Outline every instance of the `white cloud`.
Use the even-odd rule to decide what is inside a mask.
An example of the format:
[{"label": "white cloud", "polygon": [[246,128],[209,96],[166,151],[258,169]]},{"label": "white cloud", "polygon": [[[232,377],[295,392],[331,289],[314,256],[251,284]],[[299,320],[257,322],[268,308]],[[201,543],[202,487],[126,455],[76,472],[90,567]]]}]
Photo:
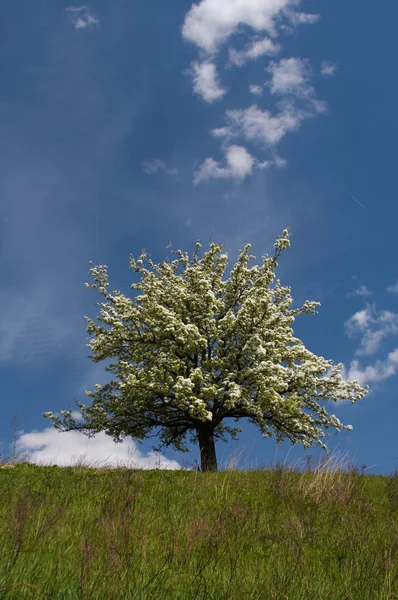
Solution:
[{"label": "white cloud", "polygon": [[169,169],[166,165],[164,161],[159,159],[154,159],[152,160],[142,162],[143,171],[149,175],[157,173],[161,171],[165,172],[170,175],[178,175],[178,169],[176,168]]},{"label": "white cloud", "polygon": [[368,305],[367,308],[357,312],[348,319],[345,324],[346,332],[350,337],[360,336],[360,345],[355,354],[359,356],[362,355],[371,355],[378,351],[383,340],[387,337],[398,333],[398,313],[394,313],[389,311],[377,311],[375,305],[372,306]]},{"label": "white cloud", "polygon": [[388,354],[387,359],[383,361],[379,360],[373,365],[369,365],[364,368],[361,368],[358,360],[352,361],[349,369],[345,371],[346,378],[352,380],[359,380],[362,385],[377,383],[390,377],[398,373],[398,348]]},{"label": "white cloud", "polygon": [[264,38],[264,39],[252,42],[246,46],[244,50],[240,51],[233,48],[229,48],[229,64],[240,67],[250,60],[256,60],[262,56],[274,56],[278,54],[280,50],[280,45],[276,44],[268,38]]},{"label": "white cloud", "polygon": [[259,85],[250,85],[249,89],[250,93],[254,95],[261,96],[263,92],[263,87]]},{"label": "white cloud", "polygon": [[216,67],[214,63],[206,61],[199,63],[195,61],[192,65],[193,86],[194,92],[201,96],[206,102],[211,103],[221,99],[227,92],[226,88],[222,88],[219,82]]},{"label": "white cloud", "polygon": [[328,77],[333,76],[337,69],[337,64],[332,62],[327,61],[323,61],[321,65],[321,75],[325,77]]},{"label": "white cloud", "polygon": [[271,147],[277,145],[287,133],[298,129],[303,119],[311,115],[286,102],[279,114],[274,115],[268,110],[263,111],[256,106],[258,105],[253,105],[246,109],[229,110],[226,114],[227,127],[213,129],[212,134],[216,137],[230,139],[241,136],[247,141],[256,142]]},{"label": "white cloud", "polygon": [[226,151],[226,167],[221,167],[219,163],[211,158],[206,158],[199,170],[195,173],[194,180],[195,186],[202,181],[208,180],[213,178],[224,179],[234,179],[238,182],[242,181],[252,172],[255,162],[253,158],[243,146],[231,145]]},{"label": "white cloud", "polygon": [[[290,27],[315,23],[320,16],[296,11],[302,0],[213,0],[201,0],[194,4],[186,15],[182,30],[184,39],[195,44],[199,50],[200,61],[192,63],[194,91],[210,103],[222,98],[228,92],[220,83],[215,62],[219,51],[232,35],[243,32],[245,27],[254,30],[255,36],[240,50],[229,48],[229,65],[242,66],[250,60],[255,60],[263,56],[276,56],[282,49],[277,39],[288,23]],[[227,110],[226,115],[227,125],[213,130],[212,135],[223,139],[223,144],[235,142],[241,144],[243,140],[257,143],[270,149],[275,155],[275,147],[288,132],[296,131],[304,120],[328,110],[327,104],[317,98],[310,80],[311,70],[308,60],[297,58],[286,58],[276,62],[271,62],[268,70],[271,75],[269,86],[271,93],[281,97],[276,111],[260,110],[256,105],[245,109]],[[230,166],[223,167],[212,158],[207,158],[195,176],[195,181],[216,177],[232,177]],[[252,157],[257,166],[274,164],[281,165],[283,159],[259,162]],[[251,94],[261,96],[262,86],[253,85],[248,88]],[[301,100],[301,107],[297,106],[297,100]]]},{"label": "white cloud", "polygon": [[288,11],[288,15],[289,19],[293,25],[308,24],[313,24],[317,22],[320,18],[320,14],[315,14],[299,12]]},{"label": "white cloud", "polygon": [[[82,460],[87,466],[106,467],[129,466],[130,468],[179,470],[182,466],[176,461],[168,459],[161,454],[150,451],[145,455],[138,448],[137,444],[131,439],[126,439],[120,443],[114,443],[112,437],[102,432],[90,439],[78,431],[65,432],[61,433],[51,426],[39,431],[33,431],[29,433],[22,432],[16,442],[16,454],[20,459],[30,463],[45,465],[71,466]],[[76,411],[71,414],[77,420],[81,415]]]},{"label": "white cloud", "polygon": [[363,330],[368,327],[368,326],[371,321],[371,317],[369,309],[364,309],[359,311],[352,316],[345,324],[349,333],[351,334],[357,330]]},{"label": "white cloud", "polygon": [[[226,115],[227,126],[212,130],[213,136],[230,140],[242,137],[247,141],[254,142],[269,147],[275,147],[284,137],[287,133],[297,131],[303,120],[313,117],[317,113],[325,112],[328,106],[322,101],[316,99],[314,89],[309,82],[310,69],[307,61],[299,58],[290,58],[275,62],[271,62],[268,71],[273,75],[270,84],[271,93],[283,96],[292,96],[279,102],[279,112],[274,114],[268,110],[261,110],[255,104],[246,109],[227,110]],[[294,102],[295,97],[306,100],[306,108],[299,108]],[[252,86],[250,92],[260,94],[259,86]]]},{"label": "white cloud", "polygon": [[70,7],[65,10],[71,13],[72,21],[73,24],[76,29],[84,29],[89,27],[93,27],[99,25],[99,19],[95,14],[90,11],[89,7],[85,5],[80,7]]},{"label": "white cloud", "polygon": [[361,285],[361,286],[351,293],[348,295],[357,295],[362,297],[366,297],[372,295],[373,293],[372,291],[367,288],[367,286],[363,285]]},{"label": "white cloud", "polygon": [[262,170],[268,169],[269,168],[273,165],[274,165],[278,164],[274,161],[270,160],[264,160],[266,161],[258,162],[256,163],[256,167]]},{"label": "white cloud", "polygon": [[398,294],[398,281],[396,284],[388,286],[386,289],[387,292],[394,294]]},{"label": "white cloud", "polygon": [[195,44],[202,50],[210,54],[216,53],[224,42],[238,30],[241,25],[246,25],[258,32],[264,31],[273,36],[277,36],[277,26],[284,16],[294,25],[305,23],[312,23],[318,20],[318,16],[304,13],[296,13],[294,9],[301,0],[203,0],[197,4],[193,4],[185,19],[182,29],[183,38]]},{"label": "white cloud", "polygon": [[182,34],[185,39],[194,43],[201,49],[209,53],[215,53],[228,38],[237,31],[239,25],[247,25],[258,31],[266,31],[275,36],[276,26],[275,21],[284,8],[293,5],[293,0],[227,0],[203,0],[198,4],[193,4],[185,19],[182,29]]},{"label": "white cloud", "polygon": [[267,70],[272,74],[272,78],[270,84],[271,93],[279,95],[292,95],[301,98],[309,98],[315,95],[314,89],[310,83],[310,69],[308,60],[293,57],[291,58],[283,59],[278,62],[271,62]]}]

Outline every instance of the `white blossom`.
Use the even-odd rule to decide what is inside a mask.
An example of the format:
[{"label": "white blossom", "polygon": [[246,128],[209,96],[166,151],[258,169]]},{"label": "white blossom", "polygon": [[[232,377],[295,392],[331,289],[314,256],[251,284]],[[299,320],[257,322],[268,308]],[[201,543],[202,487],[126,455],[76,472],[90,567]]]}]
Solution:
[{"label": "white blossom", "polygon": [[61,411],[62,419],[48,412],[43,415],[52,420],[55,427],[62,430],[78,428],[90,436],[103,430],[117,441],[128,435],[141,441],[153,430],[157,430],[163,446],[173,445],[178,450],[187,451],[184,440],[189,431],[195,440],[205,432],[209,439],[222,439],[226,431],[235,439],[239,429],[231,429],[222,422],[227,418],[247,418],[258,426],[264,438],[275,437],[278,444],[286,438],[307,448],[316,442],[324,448],[323,438],[327,429],[351,429],[350,425],[343,425],[334,414],[329,415],[321,402],[349,399],[353,402],[364,397],[368,391],[357,382],[342,379],[342,365],[315,355],[294,334],[292,326],[298,315],[315,315],[320,303],[307,300],[300,308],[294,308],[290,288],[274,278],[281,253],[290,246],[289,230],[285,229],[274,243],[274,256],[263,255],[261,264],[251,267],[250,244],[244,247],[226,279],[225,273],[229,259],[222,246],[212,242],[202,257],[197,256],[202,245],[197,241],[193,258],[178,249],[175,260],[154,264],[144,250],[137,260],[130,257],[130,266],[140,279],[130,287],[137,293],[132,300],[119,291],[109,292],[107,266],[99,265],[89,268],[95,283],[86,286],[98,290],[106,301],[98,304],[100,312],[96,322],[87,317],[87,332],[93,336],[88,346],[92,352],[91,359],[96,362],[112,358],[115,362],[106,368],[114,377],[106,384],[86,393],[93,401],[90,407],[77,402],[85,423],[76,425],[70,411]]}]

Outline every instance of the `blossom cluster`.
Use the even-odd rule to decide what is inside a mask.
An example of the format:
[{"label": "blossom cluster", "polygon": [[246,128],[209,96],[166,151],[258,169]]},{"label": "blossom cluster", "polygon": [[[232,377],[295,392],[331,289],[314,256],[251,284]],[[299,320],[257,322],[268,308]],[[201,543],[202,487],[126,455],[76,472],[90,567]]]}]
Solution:
[{"label": "blossom cluster", "polygon": [[[91,431],[104,430],[118,441],[127,434],[142,440],[154,427],[161,427],[161,440],[183,451],[185,433],[206,427],[221,439],[226,430],[234,439],[241,429],[227,427],[223,422],[227,418],[247,418],[259,427],[263,437],[275,437],[278,442],[288,439],[308,447],[315,442],[324,447],[325,429],[351,429],[350,425],[343,425],[334,414],[329,415],[320,401],[359,400],[368,392],[358,381],[343,380],[341,365],[314,354],[294,334],[292,326],[299,314],[316,314],[319,303],[307,301],[299,308],[294,308],[290,287],[282,285],[274,276],[280,255],[290,246],[289,231],[285,230],[275,243],[273,256],[263,255],[261,264],[250,267],[250,245],[245,245],[227,279],[225,273],[229,259],[222,246],[213,242],[201,258],[197,257],[202,244],[197,242],[193,258],[180,250],[173,252],[176,258],[155,264],[144,250],[137,260],[131,255],[130,266],[140,279],[130,286],[136,293],[132,299],[117,291],[110,292],[106,265],[92,266],[90,271],[95,283],[85,285],[98,290],[105,301],[98,304],[101,313],[96,322],[87,317],[87,330],[93,337],[88,345],[96,362],[111,358],[116,360],[107,369],[115,378],[104,386],[97,385],[94,391],[86,392],[94,402],[88,407],[78,402],[86,423],[79,428]],[[50,413],[45,413],[57,428],[76,428],[70,411],[61,411],[64,421]]]}]

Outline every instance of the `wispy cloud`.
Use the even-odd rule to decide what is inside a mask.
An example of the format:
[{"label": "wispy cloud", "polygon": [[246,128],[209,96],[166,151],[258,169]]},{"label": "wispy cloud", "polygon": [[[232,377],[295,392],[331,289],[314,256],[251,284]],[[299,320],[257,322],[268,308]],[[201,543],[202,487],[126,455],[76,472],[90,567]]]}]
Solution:
[{"label": "wispy cloud", "polygon": [[220,85],[215,64],[208,61],[192,63],[193,85],[194,92],[201,96],[206,102],[211,103],[221,99],[228,91]]},{"label": "wispy cloud", "polygon": [[388,286],[386,289],[387,292],[394,294],[398,294],[398,282],[393,285]]},{"label": "wispy cloud", "polygon": [[256,60],[263,56],[275,56],[279,53],[281,48],[280,45],[275,43],[270,38],[263,38],[265,39],[250,42],[243,50],[239,51],[233,48],[229,48],[229,64],[238,67],[242,66],[251,60]]},{"label": "wispy cloud", "polygon": [[12,361],[21,364],[38,364],[45,360],[49,355],[58,353],[62,354],[65,350],[72,348],[81,331],[81,324],[73,315],[72,306],[62,308],[64,317],[60,318],[60,305],[59,300],[62,293],[68,293],[67,286],[63,286],[61,281],[58,285],[59,297],[55,294],[49,281],[40,278],[13,295],[13,301],[10,302],[9,293],[1,293],[0,298],[0,307],[2,314],[0,326],[0,363]]},{"label": "wispy cloud", "polygon": [[72,23],[76,29],[81,29],[92,28],[99,25],[99,20],[97,16],[90,10],[88,6],[84,5],[79,7],[70,7],[66,9],[71,15]]},{"label": "wispy cloud", "polygon": [[355,354],[359,356],[364,355],[372,355],[378,351],[383,340],[387,337],[398,333],[398,313],[394,313],[390,311],[377,311],[375,305],[369,305],[364,309],[357,312],[348,319],[345,324],[346,333],[352,338],[357,337],[360,339],[360,344]]},{"label": "wispy cloud", "polygon": [[368,289],[366,285],[361,285],[353,292],[351,292],[347,295],[350,296],[354,296],[354,295],[363,297],[367,297],[374,294],[373,293],[372,291]]},{"label": "wispy cloud", "polygon": [[328,61],[323,61],[321,65],[321,70],[320,68],[321,75],[325,77],[329,77],[333,76],[336,71],[338,67],[339,66],[335,63]]},{"label": "wispy cloud", "polygon": [[270,83],[271,94],[284,96],[289,95],[295,96],[299,98],[307,99],[315,96],[315,91],[313,87],[310,83],[310,68],[308,60],[293,57],[282,59],[278,62],[271,62],[268,69],[272,76]]},{"label": "wispy cloud", "polygon": [[263,93],[263,87],[259,85],[250,85],[249,88],[249,92],[254,95],[259,96],[261,96]]},{"label": "wispy cloud", "polygon": [[[68,356],[77,357],[79,343],[84,354],[85,307],[87,300],[84,285],[88,263],[99,252],[94,231],[98,226],[101,201],[98,199],[112,169],[115,152],[126,133],[132,127],[140,100],[132,95],[121,104],[116,86],[113,90],[108,72],[97,67],[97,57],[89,53],[80,53],[80,44],[68,44],[68,52],[54,52],[53,37],[43,39],[43,67],[37,75],[34,88],[41,98],[39,103],[4,103],[1,108],[3,145],[0,152],[2,191],[2,209],[8,218],[6,226],[1,225],[2,251],[7,258],[0,266],[2,285],[0,293],[0,309],[3,316],[0,325],[0,362],[37,369]],[[120,235],[127,234],[127,224],[119,223]],[[113,218],[111,214],[106,225],[111,228]]]},{"label": "wispy cloud", "polygon": [[253,142],[270,147],[275,147],[283,138],[287,133],[297,130],[303,120],[311,115],[289,103],[285,103],[279,113],[274,115],[268,110],[261,110],[257,105],[253,105],[246,109],[228,110],[226,113],[227,126],[215,129],[211,132],[216,138],[229,139],[242,137],[247,141]]},{"label": "wispy cloud", "polygon": [[307,25],[316,23],[320,18],[320,14],[315,14],[300,12],[290,11],[286,11],[289,18],[293,25],[307,24]]},{"label": "wispy cloud", "polygon": [[144,161],[142,164],[143,171],[149,175],[154,174],[160,172],[164,172],[170,175],[178,175],[178,168],[168,168],[164,161],[160,159],[151,159],[153,160]]}]

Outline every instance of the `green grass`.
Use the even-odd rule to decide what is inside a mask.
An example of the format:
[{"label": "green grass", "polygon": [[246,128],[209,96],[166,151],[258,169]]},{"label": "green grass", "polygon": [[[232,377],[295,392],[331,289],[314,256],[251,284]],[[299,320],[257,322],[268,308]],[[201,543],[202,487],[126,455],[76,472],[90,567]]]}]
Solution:
[{"label": "green grass", "polygon": [[203,473],[191,470],[178,471],[115,469],[93,469],[82,467],[46,467],[22,463],[0,470],[0,598],[68,599],[176,599],[221,599],[384,600],[398,598],[398,474],[389,477],[365,475],[343,467],[332,460],[322,466],[303,472],[279,465],[267,470]]}]

